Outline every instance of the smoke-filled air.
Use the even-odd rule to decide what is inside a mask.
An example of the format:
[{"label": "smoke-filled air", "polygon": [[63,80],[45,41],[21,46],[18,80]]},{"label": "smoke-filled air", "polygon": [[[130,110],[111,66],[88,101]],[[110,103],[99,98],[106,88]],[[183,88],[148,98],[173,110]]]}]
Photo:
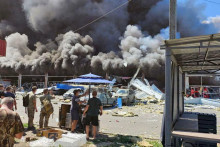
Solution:
[{"label": "smoke-filled air", "polygon": [[[132,76],[136,71],[139,66],[146,77],[159,83],[164,85],[164,51],[159,48],[164,39],[168,39],[169,0],[72,0],[12,0],[0,0],[0,39],[5,39],[7,42],[7,56],[0,58],[0,74],[15,75],[19,73],[26,74],[41,74],[48,73],[51,75],[78,75],[92,72],[96,74],[105,75],[105,74],[123,76]],[[219,32],[219,21],[206,20],[206,18],[201,17],[202,11],[206,6],[195,6],[195,1],[188,0],[177,6],[178,30],[178,34],[182,37],[197,35],[202,35]],[[92,23],[91,22],[96,19],[119,6],[122,6],[113,12]]]}]

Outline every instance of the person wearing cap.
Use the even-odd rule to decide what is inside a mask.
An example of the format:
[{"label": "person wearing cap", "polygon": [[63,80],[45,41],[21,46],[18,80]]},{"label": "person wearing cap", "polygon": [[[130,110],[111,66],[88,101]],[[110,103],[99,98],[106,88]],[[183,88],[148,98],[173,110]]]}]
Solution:
[{"label": "person wearing cap", "polygon": [[33,123],[35,112],[35,111],[38,112],[36,105],[36,97],[37,99],[36,94],[37,88],[38,87],[34,86],[32,87],[32,91],[28,93],[29,97],[29,101],[27,109],[28,111],[28,130],[35,130],[34,124]]},{"label": "person wearing cap", "polygon": [[74,90],[74,95],[72,99],[71,111],[71,115],[72,123],[71,132],[74,133],[79,119],[79,109],[81,108],[78,106],[86,101],[80,101],[80,97],[82,97],[88,94],[88,91],[86,92],[82,95],[80,95],[80,90],[78,89],[76,90]]},{"label": "person wearing cap", "polygon": [[39,127],[42,128],[43,128],[43,124],[45,129],[46,128],[48,127],[49,120],[51,113],[51,111],[53,112],[53,108],[54,107],[51,107],[52,110],[49,110],[48,112],[46,106],[44,105],[45,101],[49,101],[47,102],[51,104],[48,105],[52,106],[51,102],[52,97],[49,93],[49,90],[48,89],[44,89],[43,94],[44,92],[44,95],[40,97],[41,105],[41,110],[40,114]]},{"label": "person wearing cap", "polygon": [[12,91],[13,91],[12,87],[9,86],[6,88],[5,97],[10,97],[14,99],[14,102],[15,110],[17,110],[17,106],[16,99],[14,98],[16,98]]}]

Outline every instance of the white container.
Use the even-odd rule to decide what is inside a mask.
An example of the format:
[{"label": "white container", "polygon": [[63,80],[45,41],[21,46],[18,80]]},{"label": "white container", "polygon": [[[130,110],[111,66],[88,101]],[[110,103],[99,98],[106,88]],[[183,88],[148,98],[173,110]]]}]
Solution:
[{"label": "white container", "polygon": [[84,134],[79,134],[71,133],[67,133],[69,134],[64,134],[63,133],[62,138],[59,139],[55,142],[57,146],[61,145],[63,147],[75,147],[84,146],[82,145],[86,144],[87,140],[86,142],[86,135]]},{"label": "white container", "polygon": [[65,128],[68,129],[72,128],[71,127],[71,113],[67,113],[66,116]]}]

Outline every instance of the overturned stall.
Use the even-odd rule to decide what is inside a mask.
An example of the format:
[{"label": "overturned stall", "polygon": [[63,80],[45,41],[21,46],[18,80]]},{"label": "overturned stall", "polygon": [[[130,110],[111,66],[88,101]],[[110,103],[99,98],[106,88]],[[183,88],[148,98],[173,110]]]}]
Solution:
[{"label": "overturned stall", "polygon": [[[164,45],[161,46],[161,48],[166,50],[166,62],[165,77],[166,85],[165,83],[166,95],[165,102],[164,125],[164,132],[163,130],[164,144],[166,146],[180,146],[184,140],[191,140],[190,142],[195,141],[195,146],[202,142],[215,144],[220,142],[220,136],[216,135],[215,127],[216,117],[204,114],[194,114],[184,113],[184,102],[183,93],[185,90],[185,74],[189,73],[192,74],[217,74],[220,69],[220,34],[213,34],[211,35],[199,36],[168,40],[164,41]],[[209,126],[212,127],[212,131],[201,131],[200,118],[204,118],[203,122],[211,120]]]}]

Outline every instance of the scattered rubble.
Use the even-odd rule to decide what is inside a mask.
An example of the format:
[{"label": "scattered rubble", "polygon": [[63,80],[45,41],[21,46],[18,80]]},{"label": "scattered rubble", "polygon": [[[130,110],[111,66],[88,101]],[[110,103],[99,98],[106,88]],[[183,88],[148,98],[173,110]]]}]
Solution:
[{"label": "scattered rubble", "polygon": [[[131,82],[130,84],[139,90],[136,91],[136,97],[137,99],[141,99],[146,98],[150,96],[154,97],[156,99],[160,100],[164,99],[164,95],[155,85],[150,86],[148,81],[145,78],[145,82],[140,81],[139,79],[136,79],[132,81]],[[153,88],[151,87],[153,86]]]},{"label": "scattered rubble", "polygon": [[148,142],[145,140],[143,141],[141,141],[137,143],[139,146],[144,147],[153,147],[153,145],[152,145]]},{"label": "scattered rubble", "polygon": [[134,117],[139,115],[132,113],[134,112],[127,112],[119,111],[117,112],[113,112],[115,113],[111,115],[113,116],[126,117]]}]

